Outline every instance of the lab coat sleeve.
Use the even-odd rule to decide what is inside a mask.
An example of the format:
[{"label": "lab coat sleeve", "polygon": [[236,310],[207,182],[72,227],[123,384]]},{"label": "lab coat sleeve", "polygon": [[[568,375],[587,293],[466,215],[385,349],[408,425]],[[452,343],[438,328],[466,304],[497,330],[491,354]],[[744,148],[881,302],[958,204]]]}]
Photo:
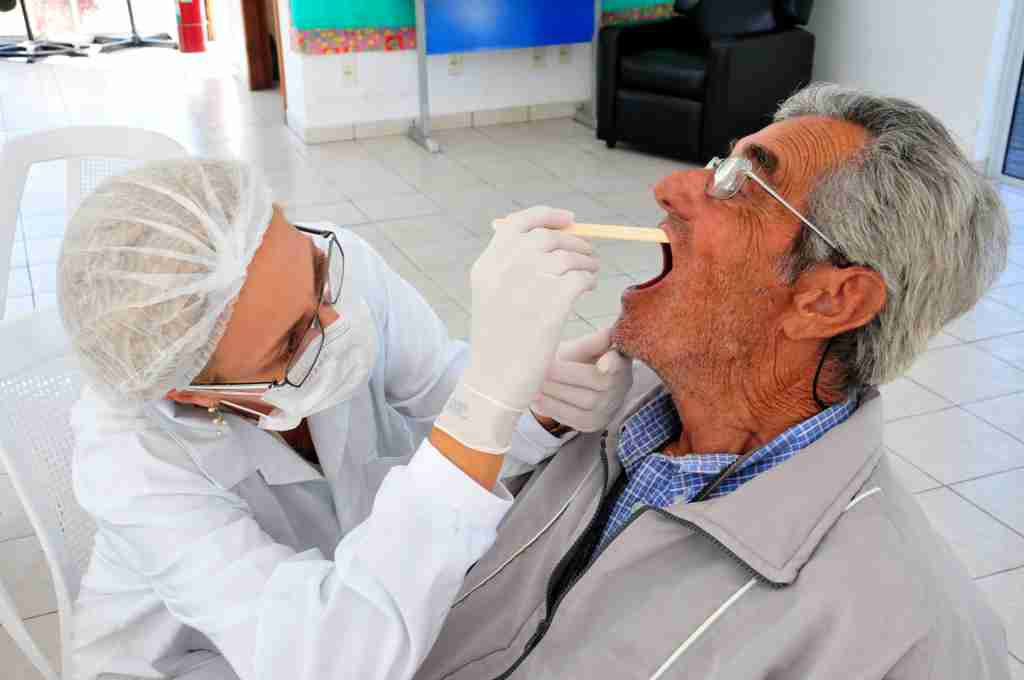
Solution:
[{"label": "lab coat sleeve", "polygon": [[[451,339],[445,325],[418,291],[394,271],[370,245],[352,234],[346,234],[345,251],[358,253],[368,266],[368,278],[376,282],[372,289],[382,292],[376,317],[383,320],[381,327],[387,398],[391,406],[420,426],[418,436],[426,436],[454,389],[469,361],[469,346],[464,341]],[[502,478],[526,472],[553,454],[576,434],[570,433],[561,438],[554,437],[544,430],[527,411],[521,417],[502,471]]]},{"label": "lab coat sleeve", "polygon": [[107,460],[79,465],[75,492],[126,561],[145,576],[172,615],[211,638],[242,680],[319,679],[397,680],[411,677],[434,642],[467,570],[493,543],[497,526],[511,502],[502,487],[492,494],[474,483],[425,441],[408,465],[394,468],[383,481],[369,517],[342,539],[330,561],[316,549],[299,553],[267,536],[243,498],[207,479],[199,469],[182,463],[171,442],[144,443],[138,437],[109,444]]}]

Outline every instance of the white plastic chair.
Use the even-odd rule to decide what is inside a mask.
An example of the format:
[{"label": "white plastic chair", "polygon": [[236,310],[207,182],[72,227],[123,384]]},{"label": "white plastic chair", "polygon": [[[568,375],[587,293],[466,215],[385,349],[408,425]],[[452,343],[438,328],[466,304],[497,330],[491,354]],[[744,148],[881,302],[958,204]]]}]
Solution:
[{"label": "white plastic chair", "polygon": [[66,187],[66,214],[70,216],[84,197],[93,191],[103,179],[126,170],[145,161],[187,156],[187,152],[179,143],[164,135],[143,129],[112,126],[79,126],[53,129],[13,138],[0,148],[0,319],[4,316],[11,258],[15,240],[20,202],[32,164],[60,160],[67,160]]},{"label": "white plastic chair", "polygon": [[[69,421],[70,409],[79,394],[80,380],[56,309],[49,309],[16,321],[0,322],[0,472],[6,471],[40,542],[51,571],[56,592],[61,634],[62,667],[67,670],[74,600],[91,552],[94,525],[74,500],[71,482],[71,458],[73,442]],[[0,149],[0,316],[2,319],[19,206],[29,170],[34,163],[67,159],[67,206],[69,215],[103,179],[144,161],[186,156],[186,149],[170,138],[150,131],[128,128],[91,126],[56,129],[15,138]],[[49,680],[60,678],[27,632],[10,596],[0,582],[0,622],[42,675]]]},{"label": "white plastic chair", "polygon": [[[24,318],[0,324],[0,462],[6,470],[40,543],[50,568],[57,598],[61,636],[62,661],[66,669],[72,623],[73,602],[89,559],[95,528],[89,516],[81,510],[74,498],[71,480],[71,453],[74,444],[68,415],[80,392],[80,378],[56,309],[49,309]],[[13,600],[0,583],[0,621],[41,674],[49,680],[59,678],[30,636],[14,606]]]}]

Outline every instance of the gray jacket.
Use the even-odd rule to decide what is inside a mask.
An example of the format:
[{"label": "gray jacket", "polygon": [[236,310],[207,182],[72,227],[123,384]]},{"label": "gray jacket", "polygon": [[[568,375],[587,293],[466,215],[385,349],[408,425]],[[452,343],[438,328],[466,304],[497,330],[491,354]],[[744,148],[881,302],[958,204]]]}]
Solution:
[{"label": "gray jacket", "polygon": [[614,492],[621,470],[615,455],[620,424],[662,389],[652,372],[640,367],[634,390],[608,435],[579,436],[532,476],[504,521],[496,544],[468,573],[463,590],[417,679],[481,680],[490,678],[743,679],[1009,679],[1004,629],[947,545],[936,535],[917,503],[894,478],[884,453],[881,398],[870,393],[850,419],[782,465],[764,473],[727,496],[701,503],[642,510],[591,562],[585,556],[603,529],[602,500]]}]

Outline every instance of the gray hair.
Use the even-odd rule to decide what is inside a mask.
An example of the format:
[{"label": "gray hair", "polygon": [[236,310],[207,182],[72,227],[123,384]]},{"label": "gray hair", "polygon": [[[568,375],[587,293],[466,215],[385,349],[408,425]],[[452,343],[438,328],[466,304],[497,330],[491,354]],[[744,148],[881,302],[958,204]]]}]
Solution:
[{"label": "gray hair", "polygon": [[[870,267],[883,276],[888,299],[877,317],[867,325],[834,339],[834,353],[846,369],[849,386],[882,384],[898,377],[946,324],[970,310],[1006,267],[1009,230],[1007,214],[993,185],[972,166],[943,125],[931,113],[905,100],[876,96],[830,84],[814,84],[796,93],[783,103],[774,118],[780,121],[802,116],[824,116],[854,123],[867,130],[870,139],[854,158],[822,176],[808,197],[809,218],[836,242],[849,262]],[[818,263],[835,259],[835,252],[805,228],[784,268],[792,279]]]}]

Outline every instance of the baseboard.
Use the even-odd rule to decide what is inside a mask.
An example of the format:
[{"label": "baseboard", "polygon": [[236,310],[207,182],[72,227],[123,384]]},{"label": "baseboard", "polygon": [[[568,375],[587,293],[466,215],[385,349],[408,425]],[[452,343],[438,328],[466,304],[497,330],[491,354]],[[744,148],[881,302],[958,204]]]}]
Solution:
[{"label": "baseboard", "polygon": [[[431,117],[431,129],[435,131],[442,130],[528,122],[561,118],[571,118],[576,115],[581,102],[560,102],[550,104],[505,108],[490,110],[437,115]],[[367,121],[354,124],[330,126],[309,126],[290,110],[287,114],[287,124],[306,144],[316,144],[406,134],[411,124],[412,119],[395,119],[380,121]]]}]

